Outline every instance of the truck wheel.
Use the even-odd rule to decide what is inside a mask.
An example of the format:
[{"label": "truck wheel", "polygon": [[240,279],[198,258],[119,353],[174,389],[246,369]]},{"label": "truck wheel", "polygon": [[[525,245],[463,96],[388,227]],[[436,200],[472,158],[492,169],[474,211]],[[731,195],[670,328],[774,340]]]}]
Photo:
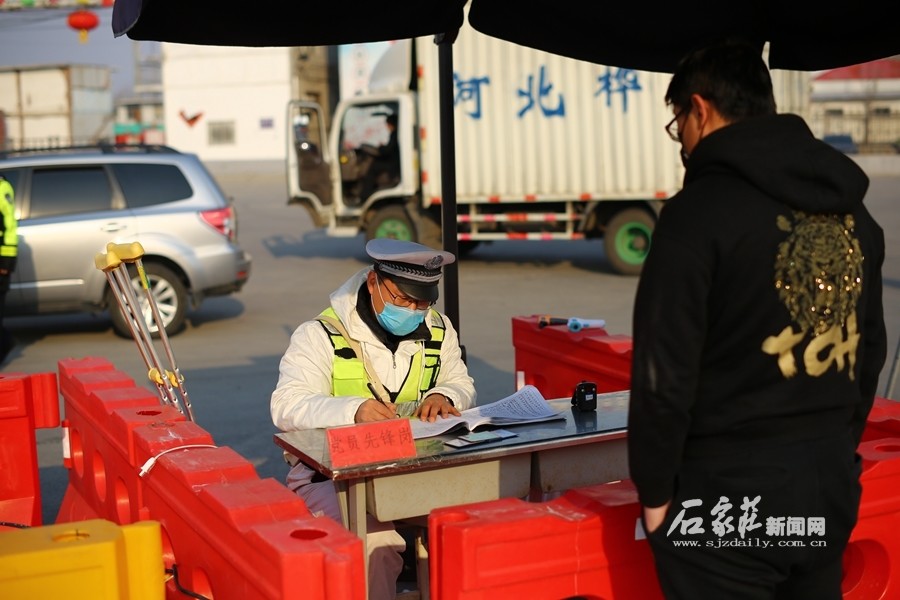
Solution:
[{"label": "truck wheel", "polygon": [[408,241],[417,241],[415,225],[403,207],[396,205],[389,205],[377,211],[366,227],[366,237],[367,241],[378,238],[390,238]]},{"label": "truck wheel", "polygon": [[641,272],[644,261],[650,249],[651,237],[655,224],[655,218],[645,210],[637,208],[630,208],[621,211],[614,215],[607,225],[604,235],[604,246],[608,260],[615,271],[625,275],[636,275]]},{"label": "truck wheel", "polygon": [[[187,293],[184,283],[173,271],[166,267],[155,263],[144,263],[144,269],[148,280],[149,288],[158,308],[163,325],[168,336],[175,335],[184,328],[187,306]],[[136,271],[129,269],[133,290],[139,302],[143,316],[152,336],[158,338],[159,334],[149,302]],[[116,334],[128,338],[132,338],[132,332],[110,288],[108,304],[113,327]]]}]

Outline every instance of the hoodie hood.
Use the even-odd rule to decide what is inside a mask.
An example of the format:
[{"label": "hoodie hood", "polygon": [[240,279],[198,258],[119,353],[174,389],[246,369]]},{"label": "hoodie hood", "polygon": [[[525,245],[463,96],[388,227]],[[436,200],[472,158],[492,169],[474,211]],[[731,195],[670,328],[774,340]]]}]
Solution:
[{"label": "hoodie hood", "polygon": [[688,162],[685,177],[685,186],[697,178],[718,170],[727,171],[745,179],[768,195],[789,207],[809,213],[825,213],[840,214],[851,213],[861,205],[867,190],[869,181],[862,169],[851,159],[815,137],[800,116],[789,114],[780,114],[747,119],[724,127],[710,134],[698,143]]}]

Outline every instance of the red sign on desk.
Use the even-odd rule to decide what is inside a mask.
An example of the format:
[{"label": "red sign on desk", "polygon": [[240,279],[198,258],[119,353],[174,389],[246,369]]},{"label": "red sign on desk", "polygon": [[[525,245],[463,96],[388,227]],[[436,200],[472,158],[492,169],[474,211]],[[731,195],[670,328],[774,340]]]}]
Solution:
[{"label": "red sign on desk", "polygon": [[333,467],[337,467],[385,461],[416,456],[416,449],[408,418],[396,418],[381,421],[330,428],[326,430],[327,441]]}]

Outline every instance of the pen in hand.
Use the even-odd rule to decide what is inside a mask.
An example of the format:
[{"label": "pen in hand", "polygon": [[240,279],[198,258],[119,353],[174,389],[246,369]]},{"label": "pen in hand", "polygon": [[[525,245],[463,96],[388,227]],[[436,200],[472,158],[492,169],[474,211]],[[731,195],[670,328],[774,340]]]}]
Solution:
[{"label": "pen in hand", "polygon": [[367,382],[367,386],[369,390],[372,394],[374,399],[375,399],[394,413],[393,416],[397,416],[396,413],[396,409],[393,404],[389,404],[382,399],[375,389],[371,382]]}]

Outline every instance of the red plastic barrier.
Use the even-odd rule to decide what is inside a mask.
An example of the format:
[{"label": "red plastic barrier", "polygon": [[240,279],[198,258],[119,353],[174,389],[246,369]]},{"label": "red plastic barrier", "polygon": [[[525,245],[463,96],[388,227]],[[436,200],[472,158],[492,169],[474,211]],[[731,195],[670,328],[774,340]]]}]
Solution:
[{"label": "red plastic barrier", "polygon": [[506,499],[433,510],[429,517],[429,565],[431,597],[435,600],[470,600],[492,598],[556,599],[579,595],[596,597],[602,578],[602,553],[597,541],[602,528],[599,518],[561,498],[545,503],[528,503],[518,499]]},{"label": "red plastic barrier", "polygon": [[852,533],[844,558],[843,596],[845,600],[892,600],[900,597],[900,571],[896,565],[900,554],[900,538],[897,533],[900,529],[900,402],[878,398],[872,410],[858,452],[863,457],[862,495],[857,524]]},{"label": "red plastic barrier", "polygon": [[[145,426],[164,429],[168,423],[183,422],[185,417],[174,408],[161,405],[158,397],[145,388],[137,387],[132,379],[103,358],[66,359],[59,362],[60,388],[63,395],[69,454],[65,465],[70,468],[69,484],[57,517],[57,522],[104,518],[121,525],[150,518],[146,511],[143,496],[143,486],[136,476],[135,463],[140,467],[139,458],[135,455],[132,432],[134,428]],[[213,444],[211,436],[195,425],[189,442],[172,439],[160,449],[187,443]]]},{"label": "red plastic barrier", "polygon": [[900,401],[896,401],[888,399],[877,397],[869,414],[867,421],[866,427],[863,433],[862,441],[867,441],[875,439],[882,439],[888,437],[900,437]]},{"label": "red plastic barrier", "polygon": [[655,565],[649,543],[644,536],[637,540],[637,525],[641,512],[636,489],[630,479],[617,482],[574,489],[566,492],[563,497],[571,503],[600,517],[602,527],[598,538],[586,540],[589,544],[599,546],[602,550],[602,575],[599,594],[604,599],[629,599],[654,600],[663,598],[656,576]]},{"label": "red plastic barrier", "polygon": [[59,427],[59,398],[56,375],[52,373],[28,375],[16,374],[0,374],[0,454],[0,521],[38,527],[42,522],[40,484],[35,429]]},{"label": "red plastic barrier", "polygon": [[542,328],[538,327],[539,315],[527,317],[512,317],[512,339],[515,352],[515,371],[524,375],[524,384],[535,385],[547,399],[571,397],[576,384],[584,380],[596,382],[599,393],[626,390],[630,388],[632,353],[632,338],[624,335],[611,335],[603,328],[589,328],[573,333],[565,326],[549,326]]},{"label": "red plastic barrier", "polygon": [[[195,423],[186,421],[179,411],[159,404],[159,399],[101,359],[60,361],[60,385],[65,403],[71,451],[69,487],[57,522],[89,515],[125,524],[146,518],[161,522],[165,566],[177,569],[179,585],[195,593],[220,600],[268,599],[360,599],[365,597],[365,572],[362,541],[338,524],[326,518],[313,518],[298,496],[273,479],[260,480],[252,464],[227,447],[216,447],[210,435]],[[167,584],[167,599],[184,598],[173,577]]]}]

